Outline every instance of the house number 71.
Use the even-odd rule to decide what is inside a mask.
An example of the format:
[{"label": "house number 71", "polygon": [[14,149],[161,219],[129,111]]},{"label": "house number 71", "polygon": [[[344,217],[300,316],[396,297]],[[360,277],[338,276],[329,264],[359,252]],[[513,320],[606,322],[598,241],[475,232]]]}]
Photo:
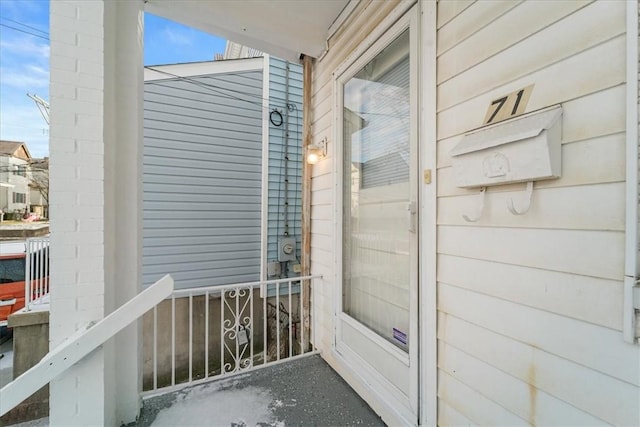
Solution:
[{"label": "house number 71", "polygon": [[521,89],[520,89],[502,97],[492,101],[487,111],[483,124],[487,124],[499,122],[524,113],[534,85],[533,84]]}]

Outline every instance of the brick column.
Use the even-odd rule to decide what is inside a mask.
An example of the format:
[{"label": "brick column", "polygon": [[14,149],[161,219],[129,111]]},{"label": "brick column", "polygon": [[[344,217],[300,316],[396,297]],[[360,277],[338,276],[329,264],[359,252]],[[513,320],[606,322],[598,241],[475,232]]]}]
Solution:
[{"label": "brick column", "polygon": [[[104,55],[103,22],[104,10],[102,1],[54,1],[50,6],[51,74],[50,100],[51,108],[50,141],[51,290],[50,348],[54,349],[66,338],[93,321],[101,319],[104,315],[104,171],[103,121]],[[50,384],[50,420],[52,425],[106,425],[109,421],[104,412],[104,351],[99,349]]]},{"label": "brick column", "polygon": [[[50,6],[51,72],[50,102],[51,106],[50,186],[51,200],[51,308],[50,337],[52,349],[78,330],[116,309],[139,292],[141,280],[141,211],[142,107],[143,77],[142,58],[143,0],[119,1],[56,0]],[[117,425],[134,421],[139,411],[141,385],[140,354],[141,341],[139,326],[134,324],[51,383],[51,425]]]}]

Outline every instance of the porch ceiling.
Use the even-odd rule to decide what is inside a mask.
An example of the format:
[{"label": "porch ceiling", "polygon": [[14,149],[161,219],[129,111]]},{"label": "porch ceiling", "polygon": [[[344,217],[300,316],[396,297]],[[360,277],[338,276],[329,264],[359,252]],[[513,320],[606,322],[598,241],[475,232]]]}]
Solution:
[{"label": "porch ceiling", "polygon": [[351,0],[311,1],[289,0],[223,0],[213,1],[191,0],[148,0],[144,8],[147,11],[204,31],[288,60],[298,60],[301,53],[315,57],[321,55],[324,50],[331,26]]}]

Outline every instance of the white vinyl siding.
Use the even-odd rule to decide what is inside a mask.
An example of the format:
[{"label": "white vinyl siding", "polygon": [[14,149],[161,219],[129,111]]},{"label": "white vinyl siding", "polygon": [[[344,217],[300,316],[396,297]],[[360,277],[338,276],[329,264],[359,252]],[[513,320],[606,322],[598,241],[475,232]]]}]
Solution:
[{"label": "white vinyl siding", "polygon": [[[439,2],[437,99],[438,171],[438,339],[439,395],[440,420],[467,420],[475,424],[554,424],[577,425],[600,424],[637,425],[640,376],[638,347],[625,344],[621,337],[624,247],[625,151],[625,2],[560,1],[556,2]],[[514,216],[507,211],[507,200],[522,197],[523,183],[489,188],[483,215],[477,223],[467,223],[461,215],[475,210],[478,190],[457,188],[455,184],[449,152],[467,131],[480,126],[490,101],[529,84],[535,84],[526,112],[561,103],[563,108],[562,141],[562,178],[536,183],[531,208],[526,215]]]},{"label": "white vinyl siding", "polygon": [[145,82],[143,204],[143,282],[147,286],[169,272],[175,280],[177,288],[217,285],[259,280],[260,266],[262,143],[262,69],[258,70],[213,74],[182,79],[168,79]]},{"label": "white vinyl siding", "polygon": [[[437,2],[437,172],[438,422],[443,425],[547,425],[640,424],[640,349],[622,340],[622,284],[624,269],[625,180],[625,6],[625,1],[447,1]],[[476,211],[479,190],[456,187],[449,152],[469,130],[480,127],[490,104],[495,99],[534,83],[526,112],[557,104],[562,105],[562,178],[535,183],[530,211],[517,217],[507,211],[507,200],[524,197],[525,183],[492,187],[487,191],[484,213],[477,223],[467,223],[461,216]],[[333,205],[337,185],[334,152],[342,149],[334,139],[334,100],[333,73],[398,3],[362,1],[329,43],[329,52],[313,67],[313,143],[329,136],[329,157],[313,167],[311,271],[325,279],[314,287],[315,343],[335,366],[340,366],[331,356],[334,321],[336,246],[335,223],[341,220]]]},{"label": "white vinyl siding", "polygon": [[29,201],[28,193],[30,192],[28,176],[30,172],[28,163],[22,158],[15,156],[8,156],[2,155],[0,158],[0,183],[5,185],[0,187],[0,210],[4,210],[5,214],[10,212],[17,211],[23,212]]}]

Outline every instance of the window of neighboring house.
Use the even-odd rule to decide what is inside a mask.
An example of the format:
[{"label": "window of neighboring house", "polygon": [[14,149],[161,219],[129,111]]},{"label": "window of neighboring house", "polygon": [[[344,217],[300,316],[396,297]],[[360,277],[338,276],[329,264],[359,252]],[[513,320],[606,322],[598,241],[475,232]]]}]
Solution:
[{"label": "window of neighboring house", "polygon": [[26,194],[24,193],[15,193],[14,191],[13,196],[13,203],[26,203]]},{"label": "window of neighboring house", "polygon": [[26,167],[24,166],[17,166],[17,167],[13,172],[14,175],[18,175],[24,177],[26,177]]}]

